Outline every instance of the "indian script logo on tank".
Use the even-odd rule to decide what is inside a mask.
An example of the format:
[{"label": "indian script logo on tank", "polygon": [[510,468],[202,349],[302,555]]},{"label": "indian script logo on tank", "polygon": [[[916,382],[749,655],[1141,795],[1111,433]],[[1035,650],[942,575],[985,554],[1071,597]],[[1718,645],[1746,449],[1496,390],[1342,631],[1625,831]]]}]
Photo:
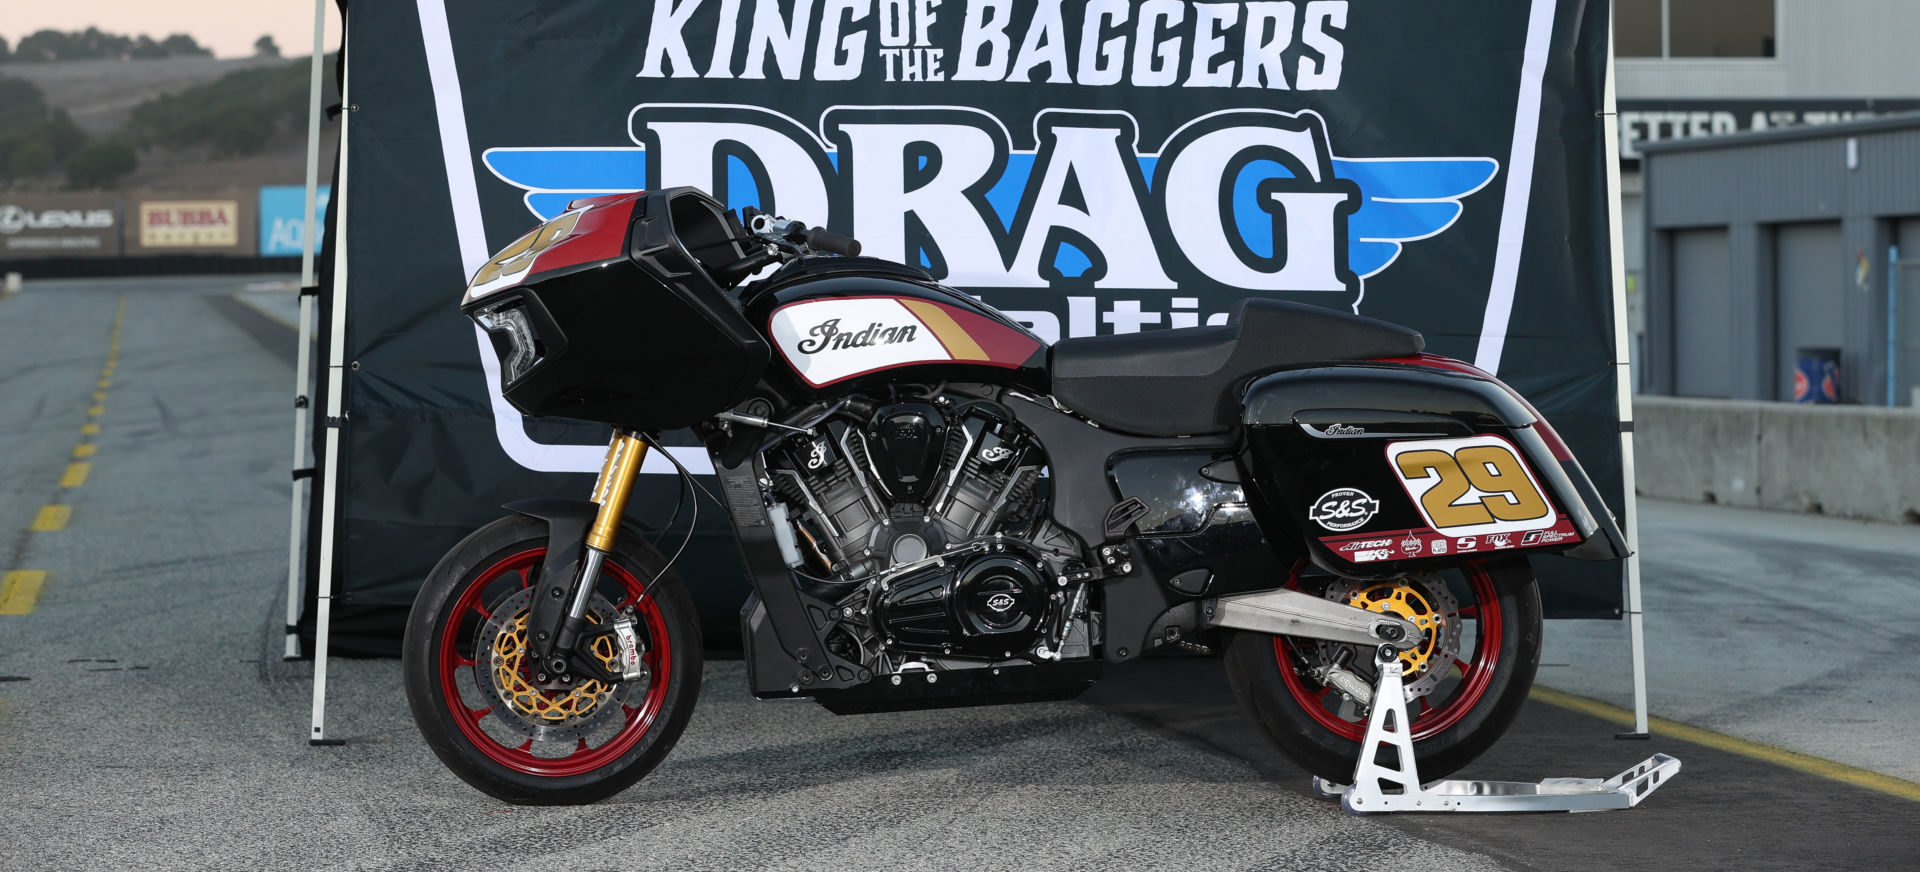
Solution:
[{"label": "indian script logo on tank", "polygon": [[[768,0],[661,0],[653,5],[633,62],[638,80],[769,81],[848,83],[851,101],[863,83],[927,90],[928,99],[908,105],[835,105],[810,118],[742,103],[641,103],[628,110],[626,143],[488,148],[482,163],[498,180],[521,190],[529,212],[550,219],[576,197],[684,185],[701,187],[735,209],[747,205],[852,233],[870,256],[921,266],[949,285],[993,293],[989,300],[1045,339],[1225,322],[1182,288],[1224,288],[1358,310],[1369,278],[1390,268],[1404,249],[1447,231],[1500,168],[1490,156],[1343,155],[1329,132],[1367,121],[1323,117],[1305,98],[1340,88],[1347,64],[1342,35],[1389,11],[1333,0],[1290,3],[1077,2],[1028,4],[1006,0],[831,0],[785,4]],[[1259,94],[1258,105],[1155,119],[1149,131],[1129,111],[1043,105],[1014,118],[952,103],[955,82],[977,90],[1067,84],[1128,89],[1131,101],[1184,93]]]}]

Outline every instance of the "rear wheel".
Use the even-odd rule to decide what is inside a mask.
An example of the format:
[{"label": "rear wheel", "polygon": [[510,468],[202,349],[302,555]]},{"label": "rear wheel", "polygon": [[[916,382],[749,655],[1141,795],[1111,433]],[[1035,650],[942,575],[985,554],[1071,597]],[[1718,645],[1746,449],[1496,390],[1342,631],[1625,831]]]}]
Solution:
[{"label": "rear wheel", "polygon": [[[648,588],[663,563],[658,554],[631,535],[605,562],[588,607],[589,633],[626,612],[633,616],[648,678],[611,684],[582,676],[556,677],[536,668],[528,643],[527,617],[546,552],[546,523],[513,515],[482,527],[440,561],[419,593],[409,619],[403,647],[403,668],[410,707],[428,745],[455,774],[480,790],[506,801],[525,804],[571,804],[592,802],[623,790],[644,776],[666,756],[685,727],[697,697],[701,666],[701,641],[690,598],[678,577],[670,572]],[[617,673],[618,653],[610,637],[601,637],[591,649],[603,666]]]},{"label": "rear wheel", "polygon": [[[1409,725],[1420,775],[1427,782],[1456,771],[1485,752],[1507,730],[1529,692],[1538,664],[1542,635],[1542,614],[1536,581],[1524,558],[1494,563],[1476,563],[1442,573],[1424,573],[1381,582],[1363,582],[1326,575],[1294,577],[1289,586],[1334,600],[1403,617],[1428,631],[1422,644],[1401,653]],[[1367,707],[1326,682],[1329,669],[1346,669],[1372,688],[1378,677],[1372,649],[1303,638],[1240,632],[1229,643],[1226,660],[1229,681],[1238,699],[1286,757],[1315,775],[1341,784],[1351,781],[1365,734]]]}]

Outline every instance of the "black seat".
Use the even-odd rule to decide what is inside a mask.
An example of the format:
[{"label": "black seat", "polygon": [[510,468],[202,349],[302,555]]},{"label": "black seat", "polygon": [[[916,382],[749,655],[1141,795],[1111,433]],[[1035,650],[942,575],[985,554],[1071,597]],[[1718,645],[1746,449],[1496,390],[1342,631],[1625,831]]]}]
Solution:
[{"label": "black seat", "polygon": [[1412,355],[1423,351],[1424,339],[1418,332],[1397,324],[1308,305],[1260,299],[1242,299],[1232,307],[1225,325],[1064,339],[1051,346],[1050,365],[1054,397],[1065,406],[1109,428],[1145,436],[1195,435],[1229,430],[1239,413],[1239,391],[1252,376],[1311,362],[1360,360]]}]

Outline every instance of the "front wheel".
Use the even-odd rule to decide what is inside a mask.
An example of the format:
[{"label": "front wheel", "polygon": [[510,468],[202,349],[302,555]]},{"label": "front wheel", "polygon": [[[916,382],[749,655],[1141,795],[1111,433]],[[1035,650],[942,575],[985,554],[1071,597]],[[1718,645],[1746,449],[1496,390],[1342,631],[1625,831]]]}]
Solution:
[{"label": "front wheel", "polygon": [[[1296,576],[1288,585],[1332,600],[1401,616],[1428,631],[1423,643],[1401,654],[1410,730],[1420,777],[1428,782],[1452,773],[1483,754],[1507,730],[1528,695],[1537,669],[1542,641],[1542,613],[1537,583],[1524,557],[1493,563],[1475,563],[1442,573],[1424,573],[1377,583],[1326,576]],[[1232,691],[1285,757],[1316,775],[1335,783],[1351,782],[1366,730],[1366,706],[1325,682],[1328,668],[1347,669],[1372,688],[1378,677],[1370,648],[1292,637],[1240,632],[1230,641],[1225,660]]]},{"label": "front wheel", "polygon": [[[472,534],[439,561],[416,598],[403,641],[403,670],[408,700],[417,725],[435,754],[463,781],[499,799],[522,804],[576,804],[593,802],[625,789],[653,769],[672,748],[692,713],[702,672],[701,639],[691,600],[678,576],[670,572],[649,586],[664,565],[658,553],[630,534],[604,564],[589,604],[590,632],[630,610],[644,649],[648,678],[609,684],[580,676],[551,676],[536,668],[527,643],[529,609],[547,551],[547,523],[519,515],[499,519]],[[593,654],[617,675],[617,651],[609,636],[593,644]]]}]

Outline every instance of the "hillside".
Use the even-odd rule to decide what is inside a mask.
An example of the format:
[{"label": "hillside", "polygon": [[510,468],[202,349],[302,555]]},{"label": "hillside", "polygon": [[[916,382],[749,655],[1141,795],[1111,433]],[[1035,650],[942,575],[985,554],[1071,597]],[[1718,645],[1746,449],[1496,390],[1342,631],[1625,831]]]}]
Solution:
[{"label": "hillside", "polygon": [[[41,89],[51,107],[65,111],[80,129],[95,138],[125,133],[135,107],[159,97],[179,95],[240,71],[302,63],[303,59],[178,57],[146,60],[95,60],[0,64],[0,76],[26,80]],[[304,182],[306,139],[302,129],[273,133],[258,153],[236,157],[215,157],[211,148],[199,146],[178,149],[145,148],[140,151],[138,169],[120,181],[120,187],[165,190],[243,187]],[[331,139],[337,132],[336,124],[322,120],[321,182],[325,184],[335,156]],[[329,102],[339,99],[331,86],[322,98]]]},{"label": "hillside", "polygon": [[0,64],[0,76],[27,80],[39,87],[53,107],[65,109],[79,128],[94,136],[104,135],[125,126],[135,105],[162,95],[177,94],[195,86],[210,83],[229,73],[241,70],[289,63],[277,58],[220,59],[208,57],[183,57],[145,60],[95,60]]}]

